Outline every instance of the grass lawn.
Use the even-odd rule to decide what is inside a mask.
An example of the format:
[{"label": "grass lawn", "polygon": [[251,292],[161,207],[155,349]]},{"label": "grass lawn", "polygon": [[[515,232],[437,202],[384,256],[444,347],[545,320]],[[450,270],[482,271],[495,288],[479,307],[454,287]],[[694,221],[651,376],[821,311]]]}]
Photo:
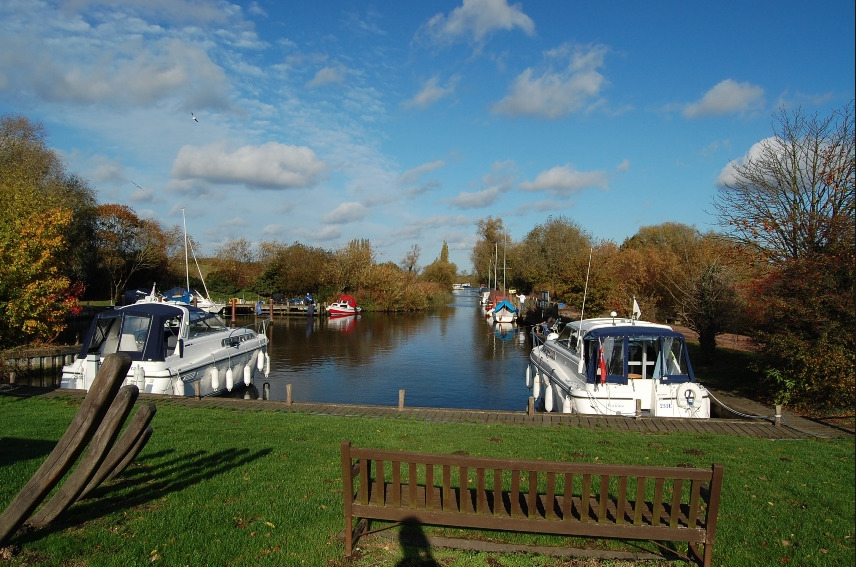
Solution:
[{"label": "grass lawn", "polygon": [[[714,559],[715,565],[791,565],[846,566],[854,565],[854,439],[775,441],[741,437],[685,434],[645,435],[591,429],[432,423],[399,419],[351,418],[162,405],[153,421],[154,435],[137,460],[116,479],[89,494],[43,531],[15,535],[7,544],[5,565],[87,566],[174,565],[207,566],[295,565],[338,567],[429,565],[395,540],[375,535],[358,541],[360,551],[354,560],[343,560],[343,542],[337,537],[343,528],[339,444],[345,438],[360,446],[445,453],[460,451],[479,456],[674,466],[685,464],[707,468],[714,462],[724,463],[725,475]],[[44,460],[75,415],[79,402],[68,399],[22,399],[0,395],[0,509],[5,508]],[[631,565],[622,561],[571,560],[525,555],[437,549],[429,550],[438,566],[486,566]],[[514,534],[426,528],[427,533],[511,542],[567,544],[567,539]],[[635,550],[629,543],[579,539],[573,545]],[[664,561],[655,565],[686,565]]]}]

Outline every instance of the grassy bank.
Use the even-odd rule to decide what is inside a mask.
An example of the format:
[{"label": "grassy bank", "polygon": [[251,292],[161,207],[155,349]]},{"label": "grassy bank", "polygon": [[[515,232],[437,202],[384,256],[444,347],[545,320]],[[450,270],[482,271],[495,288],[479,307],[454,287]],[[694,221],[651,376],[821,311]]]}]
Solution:
[{"label": "grassy bank", "polygon": [[[360,541],[361,555],[352,562],[343,561],[343,543],[336,537],[343,530],[339,443],[349,438],[355,445],[449,453],[460,451],[479,456],[676,466],[686,464],[703,467],[719,461],[725,465],[723,497],[714,555],[715,565],[854,565],[854,439],[834,440],[768,441],[741,437],[702,435],[644,435],[583,429],[564,429],[431,423],[402,420],[316,416],[270,412],[246,412],[161,405],[153,422],[155,433],[137,461],[118,478],[75,505],[46,530],[15,536],[9,543],[17,548],[8,565],[124,566],[149,564],[176,565],[279,565],[342,566],[397,565],[406,555],[394,540],[373,536]],[[58,399],[18,399],[0,395],[0,507],[5,508],[46,457],[77,411],[78,402]],[[562,565],[562,560],[516,554],[480,553],[432,549],[434,559],[443,566],[487,566]],[[515,542],[563,543],[563,539],[445,529],[442,534]],[[608,542],[577,540],[575,545],[614,545]],[[626,565],[620,562],[587,562],[574,565]]]}]

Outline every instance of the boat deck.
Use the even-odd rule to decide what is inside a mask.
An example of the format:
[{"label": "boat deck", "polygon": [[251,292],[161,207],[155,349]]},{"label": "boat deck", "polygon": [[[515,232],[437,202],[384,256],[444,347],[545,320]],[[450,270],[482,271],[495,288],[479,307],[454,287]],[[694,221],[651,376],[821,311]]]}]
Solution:
[{"label": "boat deck", "polygon": [[[604,431],[621,431],[651,434],[685,433],[734,435],[769,439],[842,438],[854,436],[854,432],[801,417],[789,411],[783,411],[781,425],[775,425],[771,409],[727,392],[711,390],[714,396],[724,404],[747,417],[698,419],[595,416],[572,414],[540,413],[529,414],[525,411],[472,410],[465,409],[383,406],[279,401],[222,397],[197,398],[162,395],[140,394],[138,402],[152,402],[158,405],[171,405],[202,408],[208,407],[244,411],[270,411],[346,417],[365,417],[443,422],[497,424],[542,427],[594,428]],[[84,399],[85,392],[81,390],[56,389],[4,385],[0,390],[0,395],[37,396],[48,398]]]}]

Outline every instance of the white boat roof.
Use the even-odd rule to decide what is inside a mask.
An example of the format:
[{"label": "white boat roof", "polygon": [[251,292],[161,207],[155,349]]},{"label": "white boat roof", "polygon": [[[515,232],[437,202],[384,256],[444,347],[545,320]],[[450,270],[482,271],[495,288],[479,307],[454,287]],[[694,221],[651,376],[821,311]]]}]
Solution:
[{"label": "white boat roof", "polygon": [[640,331],[644,329],[674,330],[668,325],[645,321],[635,320],[629,318],[617,317],[604,317],[600,318],[595,318],[571,321],[565,325],[579,329],[584,334],[596,329],[615,327],[639,327]]}]

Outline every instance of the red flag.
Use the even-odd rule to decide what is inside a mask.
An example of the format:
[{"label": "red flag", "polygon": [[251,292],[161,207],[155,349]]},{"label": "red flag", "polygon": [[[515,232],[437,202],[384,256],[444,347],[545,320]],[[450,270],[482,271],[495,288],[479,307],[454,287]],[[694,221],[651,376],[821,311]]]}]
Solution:
[{"label": "red flag", "polygon": [[605,383],[607,375],[607,369],[604,356],[602,340],[599,340],[600,348],[599,354],[599,358],[600,378],[601,384]]}]

